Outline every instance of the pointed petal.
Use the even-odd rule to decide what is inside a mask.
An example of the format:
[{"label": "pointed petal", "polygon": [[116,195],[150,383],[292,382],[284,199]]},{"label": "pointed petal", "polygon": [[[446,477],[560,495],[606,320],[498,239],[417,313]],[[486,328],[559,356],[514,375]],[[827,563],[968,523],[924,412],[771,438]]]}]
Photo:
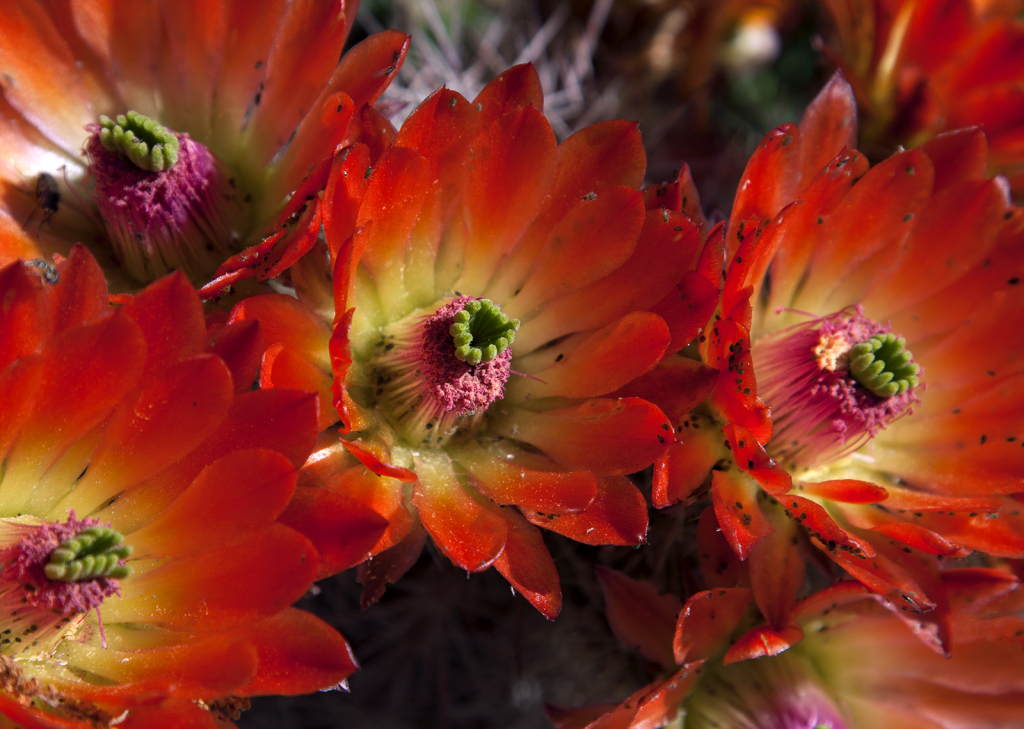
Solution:
[{"label": "pointed petal", "polygon": [[671,334],[671,342],[665,352],[670,353],[677,352],[689,344],[702,330],[707,324],[719,302],[719,289],[711,284],[701,275],[692,271],[686,271],[680,280],[664,299],[652,307],[652,312],[662,317],[669,327]]},{"label": "pointed petal", "polygon": [[707,430],[686,433],[686,441],[673,443],[655,464],[653,476],[652,495],[652,504],[657,508],[665,508],[681,501],[689,502],[702,488],[712,468],[722,457],[719,435]]},{"label": "pointed petal", "polygon": [[957,182],[968,180],[979,180],[985,178],[988,159],[988,143],[985,135],[979,127],[971,127],[942,133],[922,144],[920,149],[927,154],[935,169],[935,192],[940,191]]},{"label": "pointed petal", "polygon": [[477,572],[488,568],[504,549],[508,528],[505,521],[476,502],[458,482],[450,461],[445,454],[432,452],[415,459],[418,479],[414,484],[412,500],[426,529],[442,552],[457,565],[469,572]]},{"label": "pointed petal", "polygon": [[797,524],[777,513],[777,509],[772,509],[767,516],[776,530],[757,542],[751,549],[749,558],[751,585],[758,608],[770,626],[782,631],[788,625],[791,611],[796,602],[797,594],[803,586],[806,572],[806,562],[799,548],[799,537]]},{"label": "pointed petal", "polygon": [[560,612],[562,601],[560,583],[554,562],[544,542],[541,532],[513,508],[494,508],[495,512],[507,523],[507,537],[504,549],[493,565],[538,611],[550,620],[554,620]]},{"label": "pointed petal", "polygon": [[665,358],[654,368],[625,385],[614,394],[619,397],[638,397],[649,401],[658,406],[671,422],[678,422],[707,398],[717,381],[718,371],[694,360],[679,356]]},{"label": "pointed petal", "polygon": [[681,664],[707,657],[713,654],[739,624],[753,600],[751,590],[744,588],[725,588],[699,592],[689,597],[679,614],[672,644],[676,663]]},{"label": "pointed petal", "polygon": [[187,278],[179,271],[156,281],[130,300],[123,308],[129,319],[139,326],[145,338],[147,349],[146,368],[142,377],[146,380],[155,377],[163,369],[182,359],[204,352],[206,348],[206,329],[201,302]]},{"label": "pointed petal", "polygon": [[726,471],[712,471],[712,496],[715,513],[723,532],[733,550],[742,561],[748,558],[751,549],[759,540],[772,533],[774,529],[763,514],[757,501],[759,489],[755,481],[735,468]]},{"label": "pointed petal", "polygon": [[[205,140],[209,137],[214,84],[219,72],[224,50],[224,40],[227,28],[223,2],[210,2],[206,0],[160,0],[160,18],[164,27],[161,52],[157,57],[160,65],[158,83],[162,104],[160,121],[175,129],[188,129],[196,139]],[[131,8],[122,8],[121,12],[131,12]]]},{"label": "pointed petal", "polygon": [[326,351],[331,332],[328,326],[316,313],[294,298],[279,294],[266,294],[246,299],[235,306],[229,319],[229,323],[252,320],[259,321],[264,340],[268,347],[275,344],[284,344],[291,350],[298,353],[327,373],[331,368]]},{"label": "pointed petal", "polygon": [[483,124],[491,123],[506,114],[518,111],[530,105],[538,112],[543,112],[544,95],[539,76],[533,64],[521,64],[512,67],[501,73],[482,90],[472,103],[474,107],[480,105],[478,111],[483,117]]},{"label": "pointed petal", "polygon": [[728,665],[744,660],[777,655],[791,647],[803,639],[803,630],[796,626],[790,626],[777,630],[767,626],[763,626],[751,630],[734,643],[728,650],[723,658],[723,664]]},{"label": "pointed petal", "polygon": [[281,344],[276,344],[268,348],[264,355],[259,383],[262,389],[289,388],[312,393],[317,396],[319,416],[317,429],[322,432],[338,421],[339,417],[333,406],[333,396],[332,391],[333,379],[330,374],[319,369],[302,356]]},{"label": "pointed petal", "polygon": [[[357,109],[366,104],[374,104],[396,75],[401,67],[410,46],[410,36],[395,30],[385,30],[374,34],[349,49],[342,57],[327,86],[331,89],[345,92],[352,100]],[[346,9],[358,5],[345,2]]]},{"label": "pointed petal", "polygon": [[[8,454],[5,470],[5,495],[0,492],[0,500],[15,513],[22,510],[17,502],[28,498],[46,470],[65,450],[107,416],[136,383],[141,373],[146,348],[138,330],[120,311],[91,323],[70,329],[52,339],[43,354],[42,371],[33,415],[23,426],[17,440]],[[56,494],[39,494],[44,501],[51,503]],[[25,488],[14,488],[22,478]]]},{"label": "pointed petal", "polygon": [[643,227],[631,257],[617,269],[600,280],[552,300],[533,318],[523,324],[516,338],[517,352],[526,353],[568,333],[599,328],[632,311],[647,310],[664,298],[683,277],[698,247],[700,236],[696,228],[680,214],[671,213],[666,223],[660,210],[646,214]]},{"label": "pointed petal", "polygon": [[696,533],[700,548],[698,552],[701,568],[701,573],[708,585],[714,588],[730,588],[749,583],[749,565],[738,558],[722,531],[718,522],[713,506],[708,506],[703,511],[698,521]]},{"label": "pointed petal", "polygon": [[855,149],[857,142],[857,107],[852,88],[843,76],[842,72],[837,70],[808,107],[800,121],[800,188],[805,188],[824,166],[844,149]]},{"label": "pointed petal", "polygon": [[801,169],[801,148],[800,133],[795,125],[787,123],[768,133],[759,145],[748,162],[742,176],[727,229],[730,233],[729,252],[734,254],[736,245],[732,238],[732,232],[738,229],[739,222],[755,216],[763,220],[770,219],[784,206],[796,198],[797,186]]},{"label": "pointed petal", "polygon": [[86,473],[57,507],[58,514],[72,508],[81,513],[89,513],[124,490],[154,476],[192,451],[210,436],[226,417],[231,404],[233,391],[230,375],[222,361],[210,355],[200,355],[166,369],[161,378],[141,387],[119,406],[106,426]]},{"label": "pointed petal", "polygon": [[351,650],[344,638],[333,628],[311,614],[292,608],[287,608],[274,616],[231,631],[235,635],[243,636],[255,647],[258,658],[258,671],[254,680],[235,692],[239,696],[255,696],[269,694],[291,696],[334,688],[358,668]]},{"label": "pointed petal", "polygon": [[257,321],[243,321],[226,325],[216,334],[210,351],[221,358],[231,372],[235,393],[240,394],[252,389],[258,376],[262,355],[266,347],[263,333]]}]

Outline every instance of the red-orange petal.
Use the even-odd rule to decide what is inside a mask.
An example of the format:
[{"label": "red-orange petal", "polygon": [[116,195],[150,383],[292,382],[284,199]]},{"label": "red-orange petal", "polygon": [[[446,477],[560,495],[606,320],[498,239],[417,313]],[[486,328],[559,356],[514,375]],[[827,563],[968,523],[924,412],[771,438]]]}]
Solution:
[{"label": "red-orange petal", "polygon": [[748,162],[741,178],[728,226],[730,242],[728,248],[730,255],[737,249],[731,233],[738,229],[739,222],[755,216],[763,220],[770,219],[785,205],[795,199],[796,187],[801,167],[801,151],[800,133],[795,125],[787,123],[768,133],[760,143]]},{"label": "red-orange petal", "polygon": [[799,125],[800,135],[800,189],[805,188],[818,172],[845,148],[852,149],[857,145],[857,107],[852,88],[840,71],[836,71],[805,111]]},{"label": "red-orange petal", "polygon": [[309,539],[317,549],[320,556],[317,579],[322,579],[346,570],[361,563],[371,556],[373,550],[389,525],[389,521],[355,498],[326,489],[305,487],[299,487],[279,518],[280,522],[291,527]]},{"label": "red-orange petal", "polygon": [[541,532],[513,508],[493,508],[495,512],[507,523],[507,536],[504,549],[494,563],[494,567],[542,614],[550,620],[554,620],[560,612],[562,599],[559,577],[553,560],[545,545]]},{"label": "red-orange petal", "polygon": [[420,519],[437,546],[457,565],[469,572],[477,572],[488,568],[498,557],[504,548],[508,528],[505,521],[476,502],[458,482],[450,460],[442,453],[433,453],[429,456],[416,459],[417,480],[413,486],[412,502],[418,511]]},{"label": "red-orange petal", "polygon": [[688,598],[679,615],[672,644],[676,664],[681,664],[710,656],[738,625],[753,600],[751,590],[746,588],[717,588],[697,593]]},{"label": "red-orange petal", "polygon": [[763,626],[751,630],[739,639],[730,647],[723,658],[723,664],[728,665],[744,660],[777,655],[791,647],[803,639],[803,630],[796,626],[788,626],[778,630],[767,626]]},{"label": "red-orange petal", "polygon": [[759,489],[755,481],[744,473],[734,468],[727,471],[712,471],[712,495],[714,510],[723,533],[735,553],[742,561],[748,558],[751,549],[759,540],[772,533],[774,529],[761,510],[757,500]]},{"label": "red-orange petal", "polygon": [[181,630],[210,630],[276,613],[298,599],[315,579],[318,571],[317,550],[304,536],[282,524],[275,523],[258,538],[237,546],[211,551],[201,556],[175,560],[122,584],[122,599],[104,604],[104,613],[113,621],[145,622]]},{"label": "red-orange petal", "polygon": [[889,493],[886,489],[871,482],[852,479],[839,479],[813,483],[804,481],[799,482],[797,488],[810,495],[834,501],[855,504],[874,504],[884,501],[889,497]]},{"label": "red-orange petal", "polygon": [[624,476],[608,476],[597,479],[597,492],[592,503],[582,512],[563,514],[544,514],[524,509],[524,514],[533,524],[586,544],[634,546],[645,542],[648,524],[647,505],[643,496],[632,482]]},{"label": "red-orange petal", "polygon": [[593,399],[579,405],[536,413],[519,408],[509,408],[509,414],[496,419],[494,429],[502,434],[534,445],[550,457],[572,470],[589,470],[598,475],[610,475],[634,473],[653,463],[672,439],[672,428],[658,408],[649,402],[636,398]]},{"label": "red-orange petal", "polygon": [[533,377],[516,379],[506,390],[505,397],[514,401],[524,401],[532,398],[553,397],[585,398],[605,395],[623,386],[652,369],[662,358],[670,341],[669,328],[660,317],[649,312],[633,312],[592,333],[564,356],[545,369],[532,373]]},{"label": "red-orange petal", "polygon": [[330,373],[325,372],[314,365],[307,359],[282,344],[275,344],[268,348],[264,354],[259,382],[261,389],[290,388],[316,394],[318,403],[318,431],[324,431],[339,420],[339,416],[333,405],[333,395],[332,391],[333,379]]},{"label": "red-orange petal", "polygon": [[557,144],[551,128],[539,111],[530,106],[519,111],[506,114],[484,128],[470,146],[471,163],[465,171],[462,194],[467,226],[466,256],[462,279],[467,287],[482,289],[493,273],[499,261],[509,252],[525,231],[548,191],[554,176]]},{"label": "red-orange petal", "polygon": [[[581,198],[554,227],[544,246],[533,257],[533,270],[507,308],[511,316],[524,316],[541,304],[594,282],[618,269],[632,254],[646,217],[642,194],[631,187],[614,187]],[[515,264],[515,252],[510,263]]]},{"label": "red-orange petal", "polygon": [[719,440],[716,434],[705,431],[697,431],[692,434],[687,432],[687,441],[673,443],[665,453],[659,457],[654,466],[651,500],[656,509],[666,508],[681,501],[688,501],[700,491],[711,469],[721,456],[718,449]]},{"label": "red-orange petal", "polygon": [[566,513],[582,511],[592,503],[596,495],[597,485],[594,475],[588,471],[539,470],[521,465],[499,453],[490,453],[474,441],[448,449],[450,454],[469,474],[475,487],[485,496],[499,504],[506,505],[513,504],[545,513]]},{"label": "red-orange petal", "polygon": [[[107,650],[98,645],[76,647],[72,653],[72,662],[87,667],[97,674],[119,682],[113,685],[95,685],[80,681],[74,684],[74,696],[88,700],[114,700],[129,705],[144,705],[158,697],[167,696],[192,700],[230,695],[253,678],[257,669],[257,653],[245,639],[219,633],[208,636],[193,636],[183,644],[128,651]],[[108,605],[103,606],[104,613],[108,613]]]},{"label": "red-orange petal", "polygon": [[654,368],[639,377],[634,379],[614,393],[616,397],[638,397],[649,401],[658,406],[671,422],[678,422],[694,408],[705,400],[712,390],[717,380],[718,371],[695,360],[679,356],[665,358]]},{"label": "red-orange petal", "polygon": [[258,670],[254,680],[234,693],[239,696],[253,696],[270,694],[292,696],[334,688],[357,670],[358,666],[347,642],[335,629],[309,613],[292,608],[287,608],[272,617],[245,625],[242,629],[231,630],[232,634],[246,637],[255,648],[258,658]]},{"label": "red-orange petal", "polygon": [[185,492],[169,505],[156,520],[131,534],[130,541],[133,547],[133,558],[194,557],[213,550],[237,545],[259,536],[285,508],[293,494],[295,483],[295,469],[281,454],[266,449],[247,449],[234,452],[216,461],[202,471]]},{"label": "red-orange petal", "polygon": [[713,506],[708,506],[704,510],[698,520],[696,531],[697,542],[700,546],[698,553],[701,569],[701,573],[710,588],[730,588],[749,584],[749,564],[739,559],[721,530]]}]

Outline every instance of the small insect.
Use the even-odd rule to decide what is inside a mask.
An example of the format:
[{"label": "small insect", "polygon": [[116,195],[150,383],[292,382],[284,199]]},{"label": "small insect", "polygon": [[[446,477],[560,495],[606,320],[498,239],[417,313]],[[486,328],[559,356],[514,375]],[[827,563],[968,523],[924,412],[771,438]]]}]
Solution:
[{"label": "small insect", "polygon": [[44,217],[40,222],[40,227],[57,213],[61,197],[60,191],[54,177],[48,173],[42,172],[37,177],[35,193],[36,197],[36,203],[22,227],[22,231],[27,226],[37,209],[43,209]]},{"label": "small insect", "polygon": [[56,284],[60,281],[59,273],[53,265],[43,259],[36,259],[34,260],[26,261],[25,265],[36,269],[43,280],[50,284]]}]

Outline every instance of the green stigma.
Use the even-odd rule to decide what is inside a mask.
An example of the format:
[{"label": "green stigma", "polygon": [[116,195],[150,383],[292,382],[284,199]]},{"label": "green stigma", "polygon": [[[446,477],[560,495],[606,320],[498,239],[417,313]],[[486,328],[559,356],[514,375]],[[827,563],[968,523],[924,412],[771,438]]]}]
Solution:
[{"label": "green stigma", "polygon": [[99,116],[100,130],[100,141],[107,150],[127,156],[138,167],[149,172],[162,172],[174,166],[178,159],[179,141],[173,132],[151,119],[134,111],[129,111],[114,120],[104,115]]},{"label": "green stigma", "polygon": [[121,545],[123,538],[121,534],[107,527],[94,526],[84,529],[74,537],[64,541],[50,553],[49,562],[43,569],[48,578],[55,581],[72,582],[106,577],[121,579],[131,574],[131,568],[117,563],[130,555],[133,549],[128,545]]},{"label": "green stigma", "polygon": [[455,344],[455,357],[473,366],[493,360],[512,344],[520,324],[519,320],[511,320],[501,312],[500,307],[489,300],[481,299],[468,302],[462,310],[455,314],[454,322],[449,329]]},{"label": "green stigma", "polygon": [[854,346],[848,353],[850,375],[861,385],[879,397],[886,398],[903,393],[919,384],[918,373],[921,369],[913,360],[913,355],[905,349],[906,343],[904,338],[888,333],[874,336]]}]

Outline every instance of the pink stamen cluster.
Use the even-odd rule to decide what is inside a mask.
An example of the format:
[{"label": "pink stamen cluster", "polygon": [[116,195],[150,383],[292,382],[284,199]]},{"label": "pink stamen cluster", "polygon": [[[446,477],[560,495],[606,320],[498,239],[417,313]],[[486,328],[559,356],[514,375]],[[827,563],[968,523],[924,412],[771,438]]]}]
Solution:
[{"label": "pink stamen cluster", "polygon": [[421,358],[423,366],[422,373],[432,397],[445,412],[460,415],[485,409],[492,403],[503,396],[504,386],[510,374],[511,350],[507,349],[490,362],[483,362],[474,366],[456,358],[452,337],[449,332],[455,316],[475,297],[460,296],[438,309],[435,314],[425,319],[422,328]]},{"label": "pink stamen cluster", "polygon": [[754,345],[753,359],[757,375],[759,396],[772,410],[774,429],[769,451],[778,459],[808,467],[839,458],[856,450],[890,423],[908,413],[919,400],[913,389],[888,398],[880,398],[862,386],[850,375],[845,355],[853,346],[874,336],[889,332],[890,328],[863,316],[862,308],[858,307],[795,325],[770,336]]},{"label": "pink stamen cluster", "polygon": [[193,279],[202,276],[234,252],[232,243],[239,233],[231,228],[238,206],[234,193],[225,184],[216,159],[206,147],[191,140],[187,134],[176,134],[180,144],[177,163],[163,172],[151,172],[141,169],[125,156],[106,149],[100,141],[98,125],[93,125],[93,134],[85,145],[90,161],[90,173],[95,181],[94,196],[116,254],[130,273],[140,281],[150,280],[180,267]]},{"label": "pink stamen cluster", "polygon": [[72,510],[64,523],[45,523],[31,528],[21,540],[12,546],[0,551],[0,562],[3,566],[4,581],[15,581],[21,584],[27,602],[37,607],[67,616],[85,612],[101,604],[105,598],[119,593],[119,581],[115,578],[103,577],[73,582],[53,581],[46,576],[44,570],[49,561],[51,553],[64,541],[73,538],[83,530],[99,524],[99,520],[94,518],[78,520]]},{"label": "pink stamen cluster", "polygon": [[503,397],[505,384],[511,373],[511,349],[507,349],[491,361],[473,365],[456,357],[454,341],[450,330],[456,316],[474,297],[460,295],[438,308],[433,314],[415,317],[382,338],[374,355],[375,395],[382,410],[409,443],[439,445],[475,414],[480,414],[495,401]]}]

